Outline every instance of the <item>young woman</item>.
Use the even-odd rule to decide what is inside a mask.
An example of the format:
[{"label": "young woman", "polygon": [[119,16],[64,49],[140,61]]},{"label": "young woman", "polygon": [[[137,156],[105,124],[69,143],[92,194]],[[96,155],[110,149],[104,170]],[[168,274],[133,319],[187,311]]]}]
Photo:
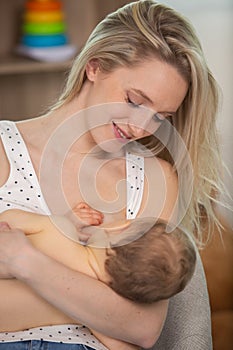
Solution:
[{"label": "young woman", "polygon": [[[160,199],[160,207],[152,208],[153,215],[169,221],[174,215],[178,193],[177,172],[179,176],[179,198],[183,198],[192,187],[185,172],[181,171],[185,157],[180,153],[174,161],[166,148],[162,147],[159,139],[153,136],[158,122],[162,125],[162,120],[174,127],[182,138],[192,162],[193,190],[185,208],[184,225],[192,231],[197,244],[203,244],[200,216],[204,211],[211,222],[217,222],[213,209],[212,202],[219,187],[221,165],[215,124],[218,101],[216,83],[207,66],[198,39],[189,23],[173,10],[151,0],[145,0],[131,3],[106,17],[95,29],[73,65],[64,92],[55,106],[45,116],[16,124],[9,122],[1,122],[0,167],[0,210],[19,208],[49,214],[48,201],[54,205],[60,202],[58,182],[70,208],[80,201],[86,201],[83,194],[86,188],[85,196],[96,192],[88,189],[95,188],[105,204],[109,203],[110,208],[115,204],[117,197],[116,184],[126,177],[127,161],[122,153],[125,143],[136,141],[156,155],[144,158],[142,167],[138,166],[139,171],[144,168],[144,174],[148,174],[139,200],[134,199],[135,210],[138,215],[148,213],[148,198],[151,205],[151,193]],[[0,273],[2,278],[16,278],[18,283],[23,283],[37,295],[45,299],[50,307],[58,308],[56,325],[30,330],[25,333],[1,334],[2,346],[9,349],[13,339],[17,346],[29,346],[24,340],[33,341],[38,338],[40,343],[55,349],[88,346],[93,339],[86,340],[87,335],[72,323],[77,320],[88,327],[111,337],[148,348],[158,339],[166,317],[168,301],[161,301],[149,306],[137,305],[117,295],[105,284],[70,269],[36,250],[19,230],[3,231],[0,236]],[[99,153],[117,153],[120,149],[120,156],[103,163],[94,163],[96,181],[92,187],[93,180],[87,167],[82,168],[85,156],[94,149]],[[113,211],[119,219],[127,215],[121,203]],[[78,134],[74,143],[71,137],[66,145],[67,131]],[[78,187],[74,179],[74,174],[82,174]],[[61,176],[56,171],[62,166],[62,180],[56,181]],[[126,112],[117,107],[129,104]],[[90,347],[99,349],[93,342]],[[46,185],[46,175],[51,176]],[[33,196],[30,189],[38,195]],[[38,182],[41,169],[42,175]]]}]

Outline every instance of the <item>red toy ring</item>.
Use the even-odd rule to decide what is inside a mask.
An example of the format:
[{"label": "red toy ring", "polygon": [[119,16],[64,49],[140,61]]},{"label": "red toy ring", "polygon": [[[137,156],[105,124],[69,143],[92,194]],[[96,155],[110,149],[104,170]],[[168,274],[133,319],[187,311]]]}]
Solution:
[{"label": "red toy ring", "polygon": [[27,1],[25,5],[25,6],[27,10],[34,11],[52,11],[59,10],[62,8],[62,4],[61,1],[53,1],[49,0],[45,2]]}]

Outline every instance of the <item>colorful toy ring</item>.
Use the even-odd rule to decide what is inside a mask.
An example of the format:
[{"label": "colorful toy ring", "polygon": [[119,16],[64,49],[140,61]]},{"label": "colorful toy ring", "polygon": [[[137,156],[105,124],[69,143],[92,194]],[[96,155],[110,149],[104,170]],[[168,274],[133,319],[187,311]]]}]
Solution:
[{"label": "colorful toy ring", "polygon": [[36,1],[27,1],[25,5],[27,10],[34,11],[52,11],[59,10],[62,8],[62,4],[61,1],[53,1],[49,0],[45,2],[43,1],[38,2]]},{"label": "colorful toy ring", "polygon": [[22,27],[23,33],[28,34],[36,34],[41,35],[46,34],[50,35],[51,34],[57,34],[64,33],[65,29],[66,29],[65,26],[64,22],[57,22],[47,23],[43,23],[25,22]]},{"label": "colorful toy ring", "polygon": [[37,11],[27,11],[24,16],[24,21],[27,22],[59,22],[63,20],[64,18],[63,13],[60,11],[52,11],[44,12],[46,11],[41,12]]},{"label": "colorful toy ring", "polygon": [[60,35],[23,35],[21,41],[25,46],[34,47],[50,47],[63,45],[67,44],[68,40],[67,41],[67,36],[63,34],[58,34]]}]

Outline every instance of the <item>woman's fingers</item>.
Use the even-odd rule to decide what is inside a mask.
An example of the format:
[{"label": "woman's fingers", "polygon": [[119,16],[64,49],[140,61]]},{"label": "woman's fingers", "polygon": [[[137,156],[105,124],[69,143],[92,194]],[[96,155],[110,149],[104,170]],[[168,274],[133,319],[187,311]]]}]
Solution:
[{"label": "woman's fingers", "polygon": [[18,260],[21,260],[21,257],[24,251],[28,249],[27,247],[31,245],[22,231],[17,229],[11,229],[7,223],[1,221],[0,226],[0,278],[11,278],[15,276],[14,270],[18,268]]}]

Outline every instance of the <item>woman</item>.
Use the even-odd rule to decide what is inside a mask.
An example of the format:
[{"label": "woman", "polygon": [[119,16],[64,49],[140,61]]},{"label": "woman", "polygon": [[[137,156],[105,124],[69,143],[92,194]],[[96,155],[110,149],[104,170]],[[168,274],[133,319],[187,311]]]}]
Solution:
[{"label": "woman", "polygon": [[[199,42],[192,28],[181,16],[165,6],[149,0],[132,3],[110,15],[97,26],[73,65],[64,91],[58,102],[46,116],[17,124],[17,131],[12,124],[5,124],[2,133],[2,139],[20,133],[24,140],[31,158],[25,162],[33,163],[34,169],[29,168],[29,176],[24,174],[22,178],[26,181],[33,172],[38,176],[40,165],[49,158],[52,164],[61,164],[56,152],[63,147],[62,137],[58,138],[61,144],[46,144],[63,124],[70,120],[70,116],[81,113],[80,128],[86,123],[84,111],[92,111],[93,106],[127,103],[136,111],[146,109],[154,113],[146,113],[147,118],[145,125],[143,117],[134,119],[126,114],[113,120],[104,119],[102,123],[91,125],[90,132],[81,134],[70,149],[63,165],[63,189],[70,207],[82,200],[82,186],[74,186],[72,181],[74,172],[79,173],[84,155],[97,146],[98,151],[108,152],[104,145],[110,146],[109,141],[117,139],[123,142],[134,141],[140,142],[157,155],[145,158],[145,170],[157,168],[162,172],[163,185],[166,189],[166,197],[161,195],[163,204],[152,214],[166,220],[171,220],[176,202],[178,189],[176,172],[183,159],[173,162],[170,155],[151,134],[157,129],[149,123],[164,119],[174,126],[182,138],[191,158],[193,171],[193,190],[183,223],[193,231],[197,244],[202,245],[203,241],[200,219],[200,214],[204,211],[211,222],[217,222],[212,205],[220,177],[220,161],[215,122],[217,106],[217,91],[216,84],[205,62]],[[44,327],[41,331],[37,329],[37,337],[46,341],[61,341],[65,343],[76,343],[79,338],[85,339],[85,335],[76,332],[74,325],[60,326],[64,323],[77,319],[90,328],[112,337],[144,347],[149,347],[158,339],[167,313],[168,301],[163,301],[149,307],[136,305],[114,294],[106,285],[71,270],[34,249],[20,232],[14,230],[0,234],[0,248],[1,278],[16,278],[58,310],[57,327]],[[9,160],[15,148],[8,144],[8,151],[1,144],[0,178],[2,203],[0,210],[22,206],[45,213],[49,211],[37,182],[28,187],[17,178],[9,182]],[[126,177],[124,158],[114,158],[100,171],[97,186],[102,198],[113,203],[116,198],[115,184]],[[161,180],[154,173],[145,184],[139,215],[147,207],[146,202],[152,188],[157,196],[161,189]],[[38,194],[31,205],[29,195],[23,197],[18,195],[21,190],[27,194],[31,186],[37,186]],[[14,170],[17,175],[26,169],[20,160],[25,156],[21,153],[11,163],[11,175],[14,161],[21,166]],[[185,175],[181,173],[180,198],[189,185]],[[9,199],[13,189],[17,189],[18,201],[14,202]],[[11,335],[11,340],[21,341],[23,336],[16,333]],[[42,176],[42,188],[51,188],[51,183],[46,187],[46,176]],[[116,212],[119,217],[126,214],[118,206]],[[50,346],[54,348],[65,345],[50,342]],[[60,338],[60,332],[68,332],[67,337]],[[9,337],[5,336],[5,345],[10,346]],[[27,335],[31,339],[37,339],[33,334]],[[154,323],[159,312],[160,320]],[[46,202],[52,197],[50,192]]]}]

